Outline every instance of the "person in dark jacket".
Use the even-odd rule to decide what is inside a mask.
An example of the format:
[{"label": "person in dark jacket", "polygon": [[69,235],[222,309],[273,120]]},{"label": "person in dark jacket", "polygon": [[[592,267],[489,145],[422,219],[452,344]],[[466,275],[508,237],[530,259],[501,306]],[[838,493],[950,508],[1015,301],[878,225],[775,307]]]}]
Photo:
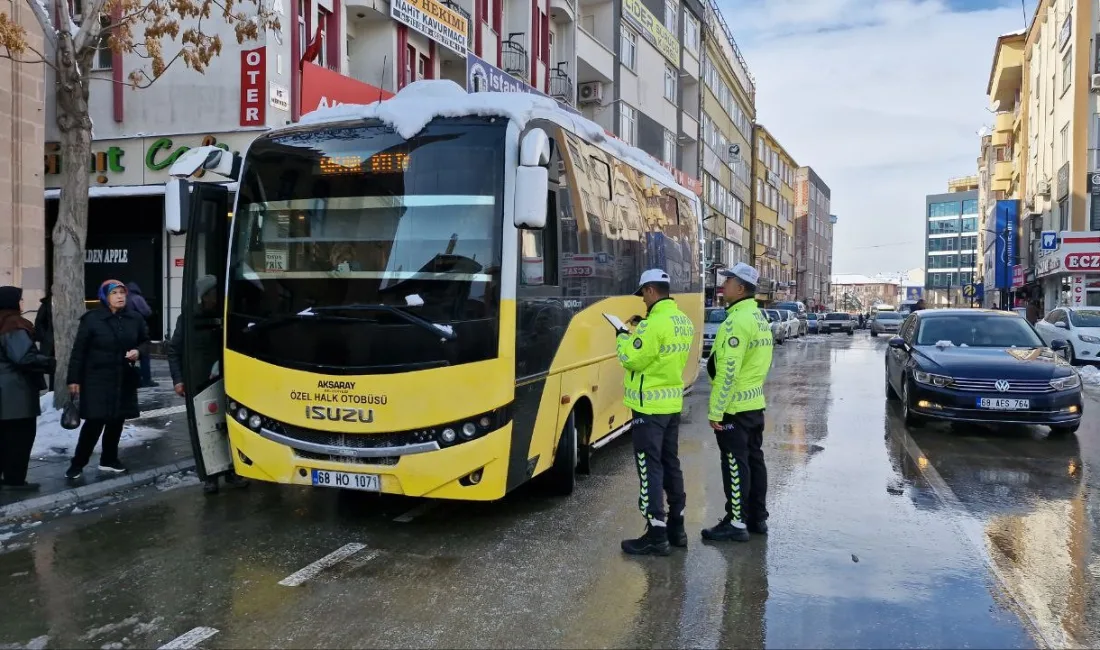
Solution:
[{"label": "person in dark jacket", "polygon": [[[47,292],[45,296],[40,299],[40,305],[35,317],[34,326],[36,340],[39,344],[39,348],[42,354],[49,357],[54,357],[54,349],[51,294]],[[48,389],[52,389],[54,382],[54,377],[52,373],[48,377]]]},{"label": "person in dark jacket", "polygon": [[85,313],[81,318],[68,369],[67,382],[71,394],[79,399],[79,413],[84,422],[80,432],[76,450],[65,476],[69,479],[79,478],[102,434],[103,440],[99,465],[100,472],[121,473],[127,471],[118,458],[118,448],[124,420],[139,417],[137,390],[140,378],[136,365],[149,340],[148,330],[145,320],[135,311],[126,311],[127,287],[113,278],[102,283],[98,293],[104,307]]},{"label": "person in dark jacket", "polygon": [[[144,297],[141,289],[137,282],[130,281],[126,286],[128,291],[126,309],[135,311],[145,319],[147,324],[153,312]],[[152,381],[151,372],[151,357],[147,354],[142,354],[139,361],[139,366],[141,374],[141,387],[154,387],[158,385]]]},{"label": "person in dark jacket", "polygon": [[[220,330],[216,328],[203,328],[194,333],[195,337],[190,343],[192,358],[203,361],[199,368],[206,368],[202,375],[193,378],[192,385],[198,385],[219,376],[222,340]],[[168,347],[168,361],[175,392],[182,397],[186,397],[183,360],[184,352],[184,314],[178,316]],[[198,318],[215,318],[219,316],[218,309],[217,278],[212,275],[206,275],[199,278],[196,283],[196,295],[200,297],[195,307]],[[225,476],[227,485],[234,487],[245,487],[249,482],[231,472]],[[204,491],[210,495],[219,491],[218,477],[209,477],[205,480]]]},{"label": "person in dark jacket", "polygon": [[40,485],[26,481],[29,460],[36,434],[36,420],[40,414],[39,393],[46,388],[43,374],[54,372],[54,359],[41,353],[35,342],[36,331],[32,324],[22,316],[22,288],[4,285],[0,290],[0,485],[9,490],[35,491]]}]

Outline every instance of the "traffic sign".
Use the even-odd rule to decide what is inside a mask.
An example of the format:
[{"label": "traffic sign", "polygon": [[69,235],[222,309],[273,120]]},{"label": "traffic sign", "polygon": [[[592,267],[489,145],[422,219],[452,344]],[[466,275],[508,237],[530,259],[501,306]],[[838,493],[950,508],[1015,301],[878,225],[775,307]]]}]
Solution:
[{"label": "traffic sign", "polygon": [[1041,234],[1041,250],[1057,250],[1057,231],[1043,231]]},{"label": "traffic sign", "polygon": [[969,298],[973,297],[975,293],[975,288],[973,284],[968,284],[963,287],[963,295]]}]

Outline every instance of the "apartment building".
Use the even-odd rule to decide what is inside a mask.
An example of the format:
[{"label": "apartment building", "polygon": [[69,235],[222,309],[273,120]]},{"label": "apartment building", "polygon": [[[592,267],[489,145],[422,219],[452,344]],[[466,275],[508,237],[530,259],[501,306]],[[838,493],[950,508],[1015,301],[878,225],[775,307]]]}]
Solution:
[{"label": "apartment building", "polygon": [[755,245],[753,260],[761,274],[760,295],[768,300],[787,300],[796,298],[794,252],[795,186],[798,165],[773,135],[764,126],[757,124],[754,129],[754,168],[755,188],[751,229]]},{"label": "apartment building", "polygon": [[830,290],[829,299],[836,310],[851,312],[868,312],[873,306],[885,304],[895,306],[899,305],[899,292],[900,280],[888,277],[870,277],[852,274],[832,276]]},{"label": "apartment building", "polygon": [[708,267],[705,281],[707,300],[713,303],[722,289],[716,273],[720,268],[751,261],[752,252],[749,228],[752,196],[751,156],[755,115],[755,82],[729,29],[715,3],[711,0],[706,7],[704,42],[701,136],[703,147],[701,183],[705,208],[704,221]]},{"label": "apartment building", "polygon": [[[0,219],[0,284],[24,287],[25,309],[34,311],[47,288],[44,219],[42,200],[42,178],[39,154],[44,143],[43,80],[43,65],[23,64],[0,58],[0,123],[7,127],[0,130],[0,201],[5,218]],[[22,0],[0,0],[0,11],[26,30],[30,47],[41,52],[43,37],[32,11]]]},{"label": "apartment building", "polygon": [[702,24],[706,9],[698,0],[581,0],[579,10],[581,18],[577,33],[578,106],[582,114],[626,142],[642,149],[671,169],[680,182],[701,194],[699,181],[699,132],[702,44]]},{"label": "apartment building", "polygon": [[811,167],[799,167],[796,173],[795,234],[796,295],[811,309],[825,306],[830,296],[830,282],[832,274],[833,228],[836,218],[831,213],[831,189]]},{"label": "apartment building", "polygon": [[1092,52],[1097,10],[1094,3],[1068,0],[1040,0],[1027,33],[1023,58],[1023,106],[1026,129],[1021,173],[1023,177],[1022,242],[1032,263],[1023,273],[1029,297],[1041,298],[1044,310],[1063,304],[1100,306],[1100,276],[1094,275],[1088,262],[1100,251],[1100,244],[1095,243],[1095,231],[1100,230],[1100,203],[1096,196],[1100,189],[1096,151],[1100,148],[1100,128],[1096,90],[1100,90],[1100,66]]},{"label": "apartment building", "polygon": [[970,305],[975,278],[978,248],[979,196],[977,176],[949,180],[947,193],[926,195],[926,269],[924,297],[930,305],[949,306]]}]

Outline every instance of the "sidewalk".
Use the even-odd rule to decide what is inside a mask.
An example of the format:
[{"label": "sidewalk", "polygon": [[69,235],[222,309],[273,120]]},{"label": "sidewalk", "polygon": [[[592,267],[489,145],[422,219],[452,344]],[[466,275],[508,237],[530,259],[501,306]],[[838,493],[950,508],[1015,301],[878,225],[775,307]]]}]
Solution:
[{"label": "sidewalk", "polygon": [[82,477],[75,481],[67,481],[63,475],[69,463],[77,440],[78,430],[71,431],[60,428],[58,412],[45,412],[39,419],[38,431],[29,467],[27,481],[41,484],[40,491],[28,493],[8,491],[0,488],[0,522],[46,510],[71,505],[131,487],[153,482],[159,476],[192,468],[194,464],[190,440],[187,432],[184,402],[173,392],[166,360],[153,359],[153,379],[159,386],[139,390],[140,419],[127,421],[120,446],[120,458],[130,471],[123,475],[100,475],[96,468],[98,464],[98,447]]}]

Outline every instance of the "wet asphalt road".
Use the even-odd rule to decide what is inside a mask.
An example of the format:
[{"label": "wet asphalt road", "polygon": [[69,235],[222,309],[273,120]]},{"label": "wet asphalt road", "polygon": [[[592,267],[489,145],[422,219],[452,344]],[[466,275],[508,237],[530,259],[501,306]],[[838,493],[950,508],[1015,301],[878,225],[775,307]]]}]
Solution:
[{"label": "wet asphalt road", "polygon": [[[626,558],[617,542],[642,531],[628,440],[616,441],[593,457],[593,470],[570,499],[553,499],[526,488],[494,504],[442,503],[260,485],[207,498],[195,486],[162,492],[150,488],[140,498],[44,523],[10,540],[0,559],[0,647],[157,647],[195,629],[196,647],[978,647],[1097,646],[1098,498],[1089,477],[1100,462],[1100,401],[1089,398],[1085,425],[1076,437],[1048,441],[1045,430],[993,431],[939,426],[908,432],[883,396],[883,339],[854,336],[812,337],[777,348],[768,387],[769,405],[765,452],[769,464],[771,535],[736,545],[703,545],[697,531],[722,516],[717,449],[705,421],[706,385],[693,398],[680,443],[689,497],[690,548],[666,558]],[[279,582],[349,543],[364,547],[293,587]]]}]

